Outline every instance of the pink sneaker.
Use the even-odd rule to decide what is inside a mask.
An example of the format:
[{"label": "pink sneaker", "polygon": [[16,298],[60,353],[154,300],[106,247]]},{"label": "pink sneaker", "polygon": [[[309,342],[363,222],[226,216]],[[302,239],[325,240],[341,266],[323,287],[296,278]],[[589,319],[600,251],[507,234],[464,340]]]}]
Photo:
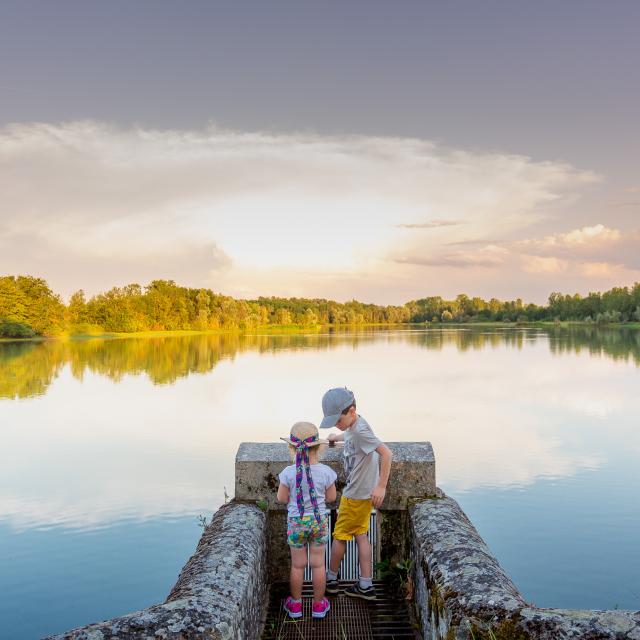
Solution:
[{"label": "pink sneaker", "polygon": [[324,618],[330,609],[330,603],[326,597],[319,602],[314,602],[312,608],[312,618]]},{"label": "pink sneaker", "polygon": [[[302,617],[302,600],[296,601],[290,596],[288,596],[285,601],[283,605],[284,610],[288,613],[289,617],[296,619]],[[314,603],[314,610],[316,605]]]}]

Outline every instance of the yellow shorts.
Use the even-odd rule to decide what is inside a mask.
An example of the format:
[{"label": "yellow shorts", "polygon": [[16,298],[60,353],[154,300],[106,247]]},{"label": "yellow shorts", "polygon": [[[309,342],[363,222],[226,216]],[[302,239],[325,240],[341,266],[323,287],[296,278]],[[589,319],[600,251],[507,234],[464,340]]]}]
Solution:
[{"label": "yellow shorts", "polygon": [[370,499],[357,500],[342,496],[340,501],[338,517],[333,532],[333,538],[340,540],[349,541],[355,536],[367,533],[369,529],[370,517],[372,509],[372,504]]}]

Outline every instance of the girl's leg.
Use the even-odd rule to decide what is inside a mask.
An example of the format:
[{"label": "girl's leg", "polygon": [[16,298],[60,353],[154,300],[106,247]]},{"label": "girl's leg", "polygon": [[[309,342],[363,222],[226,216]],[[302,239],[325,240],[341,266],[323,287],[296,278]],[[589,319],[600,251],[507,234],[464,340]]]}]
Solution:
[{"label": "girl's leg", "polygon": [[310,551],[310,562],[312,570],[312,576],[314,600],[316,602],[320,602],[325,594],[326,579],[325,566],[325,545],[315,545],[311,544],[309,547]]},{"label": "girl's leg", "polygon": [[302,588],[304,576],[304,572],[307,562],[307,555],[306,546],[299,548],[295,548],[290,546],[291,560],[290,583],[291,595],[294,600],[300,600],[301,598]]}]

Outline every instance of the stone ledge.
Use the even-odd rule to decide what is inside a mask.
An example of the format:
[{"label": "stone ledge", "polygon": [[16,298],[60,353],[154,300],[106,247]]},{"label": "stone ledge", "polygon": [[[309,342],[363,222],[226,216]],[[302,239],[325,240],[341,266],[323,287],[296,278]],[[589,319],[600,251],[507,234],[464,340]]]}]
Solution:
[{"label": "stone ledge", "polygon": [[[392,468],[384,502],[381,508],[387,510],[405,510],[412,500],[434,495],[436,491],[435,460],[432,445],[428,442],[386,442],[393,454]],[[269,509],[280,509],[275,500],[278,484],[278,474],[291,463],[288,447],[285,443],[242,443],[236,456],[235,469],[235,499],[250,502],[266,499]],[[342,447],[327,447],[322,462],[335,470],[338,475],[338,501],[345,482],[343,463]]]},{"label": "stone ledge", "polygon": [[438,497],[415,505],[410,509],[410,517],[415,573],[415,600],[424,638],[466,640],[471,637],[471,629],[476,628],[476,639],[484,631],[510,628],[514,634],[507,637],[555,640],[559,638],[593,640],[640,640],[640,612],[626,611],[586,611],[536,608],[528,605],[455,500],[438,491]]},{"label": "stone ledge", "polygon": [[231,502],[218,510],[202,535],[195,553],[183,568],[177,582],[165,602],[137,612],[49,637],[49,640],[159,640],[183,640],[201,638],[216,640],[254,640],[259,638],[266,602],[267,589],[266,578],[266,515],[257,506]]}]

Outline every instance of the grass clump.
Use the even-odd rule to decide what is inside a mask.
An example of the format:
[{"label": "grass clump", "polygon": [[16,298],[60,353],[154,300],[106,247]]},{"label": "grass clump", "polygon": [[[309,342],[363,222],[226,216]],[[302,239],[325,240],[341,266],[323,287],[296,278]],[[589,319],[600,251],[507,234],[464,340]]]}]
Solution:
[{"label": "grass clump", "polygon": [[524,632],[518,629],[515,622],[511,620],[505,620],[490,627],[486,630],[482,630],[473,624],[470,631],[472,640],[530,640],[530,637]]}]

